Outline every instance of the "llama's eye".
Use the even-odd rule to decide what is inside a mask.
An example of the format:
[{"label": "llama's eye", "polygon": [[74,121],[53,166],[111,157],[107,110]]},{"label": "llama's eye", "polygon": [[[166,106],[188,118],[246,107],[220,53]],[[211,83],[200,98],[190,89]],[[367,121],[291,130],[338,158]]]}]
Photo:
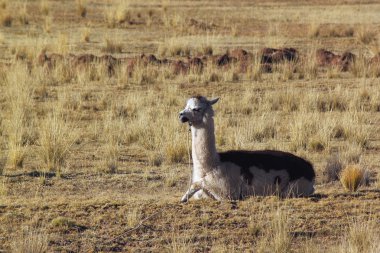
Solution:
[{"label": "llama's eye", "polygon": [[199,112],[200,110],[200,108],[193,108],[192,111]]}]

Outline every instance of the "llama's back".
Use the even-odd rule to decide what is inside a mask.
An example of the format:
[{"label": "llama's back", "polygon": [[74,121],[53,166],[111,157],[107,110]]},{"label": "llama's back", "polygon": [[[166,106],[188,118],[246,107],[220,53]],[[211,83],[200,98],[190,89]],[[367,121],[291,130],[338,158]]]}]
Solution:
[{"label": "llama's back", "polygon": [[225,164],[233,164],[240,168],[240,177],[243,181],[242,196],[253,195],[271,195],[277,193],[284,196],[306,196],[311,195],[314,191],[315,172],[311,163],[299,157],[287,152],[268,150],[261,151],[230,151],[219,153],[220,161]]}]

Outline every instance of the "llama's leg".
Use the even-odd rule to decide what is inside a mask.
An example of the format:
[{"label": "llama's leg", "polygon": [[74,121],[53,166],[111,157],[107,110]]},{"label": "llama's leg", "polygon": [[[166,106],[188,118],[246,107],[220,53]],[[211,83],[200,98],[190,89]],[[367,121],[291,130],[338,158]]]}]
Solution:
[{"label": "llama's leg", "polygon": [[181,202],[186,202],[196,193],[200,190],[202,190],[202,183],[201,181],[197,181],[197,182],[191,184],[190,188],[184,195],[181,199]]},{"label": "llama's leg", "polygon": [[202,179],[192,184],[191,183],[190,189],[185,193],[181,199],[181,202],[186,202],[196,193],[201,190],[203,190],[203,193],[208,197],[214,200],[222,201],[222,198],[213,192],[208,189],[204,184],[204,179]]},{"label": "llama's leg", "polygon": [[221,201],[222,199],[221,197],[208,190],[207,188],[203,187],[202,189],[206,196],[214,200]]}]

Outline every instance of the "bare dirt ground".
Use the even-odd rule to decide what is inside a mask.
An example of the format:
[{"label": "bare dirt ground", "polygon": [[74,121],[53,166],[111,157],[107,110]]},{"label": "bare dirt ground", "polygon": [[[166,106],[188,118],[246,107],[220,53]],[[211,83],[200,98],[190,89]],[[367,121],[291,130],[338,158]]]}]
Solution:
[{"label": "bare dirt ground", "polygon": [[[369,61],[380,52],[380,4],[376,1],[271,1],[47,1],[0,1],[0,111],[0,252],[359,252],[379,252],[380,202],[380,61]],[[308,198],[252,197],[239,202],[191,201],[187,205],[178,202],[187,188],[191,169],[188,153],[189,143],[188,127],[180,124],[177,117],[187,98],[196,94],[222,98],[215,107],[216,143],[219,150],[240,149],[278,149],[292,152],[311,161],[317,173],[316,194]],[[366,171],[362,184],[356,192],[347,192],[338,179],[327,175],[337,167],[356,166]],[[320,47],[340,55],[348,50],[357,56],[345,72],[337,65],[318,66],[315,53]],[[266,70],[260,54],[263,47],[278,48],[295,48],[298,52],[297,60],[276,62]],[[217,62],[223,54],[231,55],[233,49],[243,49],[251,55],[245,60],[231,57],[227,65],[219,66]],[[111,55],[116,59],[79,60],[81,54],[100,56]],[[194,69],[188,60],[197,57],[203,61],[202,69]],[[142,55],[155,55],[158,60],[146,60]]]}]

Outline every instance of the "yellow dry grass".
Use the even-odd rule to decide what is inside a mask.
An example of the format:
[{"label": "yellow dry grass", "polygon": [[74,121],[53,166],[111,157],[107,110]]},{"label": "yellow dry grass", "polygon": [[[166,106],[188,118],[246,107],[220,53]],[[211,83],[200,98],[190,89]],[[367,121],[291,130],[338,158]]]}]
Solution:
[{"label": "yellow dry grass", "polygon": [[[325,0],[309,1],[189,1],[54,1],[0,1],[1,48],[0,79],[0,251],[25,252],[42,251],[93,252],[97,251],[202,252],[376,252],[379,219],[380,109],[379,74],[377,66],[368,64],[378,45],[377,18],[380,8],[379,3],[356,1],[331,3]],[[197,94],[221,98],[215,109],[216,142],[218,150],[241,149],[278,149],[292,152],[311,161],[316,169],[316,195],[309,198],[252,197],[238,202],[191,201],[183,206],[178,200],[187,188],[190,174],[188,126],[178,123],[178,115],[188,97]],[[242,48],[253,54],[245,73],[238,62],[221,68],[212,63],[216,59],[204,60],[203,72],[193,69],[186,73],[175,74],[171,65],[146,64],[139,56],[154,54],[161,60],[188,62],[187,57],[215,57],[237,48]],[[262,68],[260,55],[255,54],[263,47],[285,47],[295,47],[301,55],[297,61],[277,64],[269,73]],[[348,50],[359,56],[347,72],[317,65],[315,52],[320,47],[340,54]],[[112,70],[109,64],[110,58],[86,64],[76,62],[71,54],[111,55],[119,60]],[[57,60],[42,64],[37,59],[42,50]],[[369,185],[358,186],[363,175],[360,168],[366,168]],[[349,168],[341,174],[346,186],[335,180],[341,166]],[[332,154],[339,157],[338,161],[327,163]],[[132,72],[129,65],[131,59],[137,60]],[[330,173],[331,180],[322,180],[325,172]],[[356,194],[347,194],[345,188],[355,190]]]},{"label": "yellow dry grass", "polygon": [[353,165],[349,165],[342,170],[340,177],[340,181],[344,187],[347,191],[353,192],[357,191],[358,188],[364,177],[364,170],[358,166]]}]

